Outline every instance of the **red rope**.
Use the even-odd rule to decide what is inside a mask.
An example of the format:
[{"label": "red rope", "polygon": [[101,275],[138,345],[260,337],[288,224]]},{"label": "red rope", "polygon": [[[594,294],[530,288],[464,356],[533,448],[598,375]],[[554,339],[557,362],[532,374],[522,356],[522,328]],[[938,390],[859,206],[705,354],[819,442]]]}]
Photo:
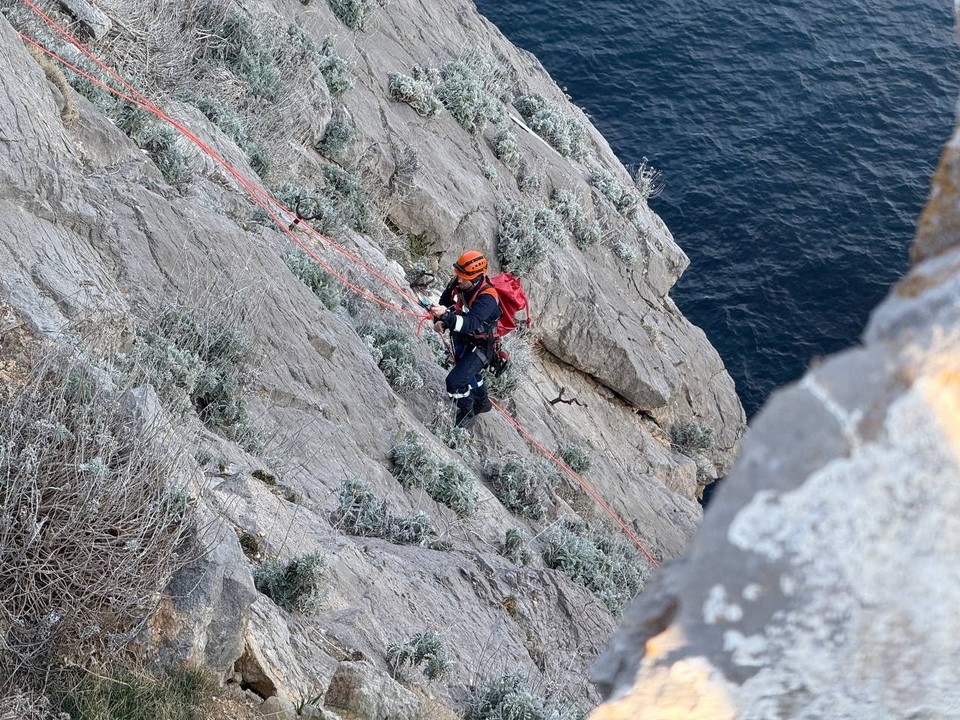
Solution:
[{"label": "red rope", "polygon": [[592,487],[588,484],[564,462],[549,451],[541,444],[496,402],[491,401],[493,405],[504,418],[524,437],[543,454],[578,483],[614,521],[633,542],[637,547],[648,559],[654,567],[659,567],[659,563],[646,548],[633,532],[601,498]]},{"label": "red rope", "polygon": [[21,0],[58,33],[94,63],[114,78],[136,97],[132,97],[114,88],[69,62],[30,37],[20,33],[22,39],[78,74],[111,93],[151,113],[168,123],[190,140],[226,170],[252,195],[254,200],[282,230],[316,262],[342,282],[359,294],[381,305],[410,316],[430,318],[430,315],[411,311],[383,300],[361,288],[334,271],[329,265],[320,260],[312,250],[297,238],[287,224],[280,220],[266,203],[270,202],[288,214],[299,218],[299,223],[331,247],[414,304],[418,304],[418,299],[388,278],[365,263],[352,253],[318,231],[262,188],[246,178],[213,149],[187,128],[159,108],[115,71],[92,53],[81,43],[29,0]]},{"label": "red rope", "polygon": [[[19,33],[22,40],[38,49],[74,72],[118,97],[153,114],[173,127],[192,142],[234,177],[285,234],[327,272],[358,294],[384,307],[418,319],[417,336],[426,320],[433,320],[432,315],[412,311],[380,298],[352,282],[319,258],[313,250],[294,235],[289,225],[279,218],[270,206],[270,202],[282,211],[297,218],[299,223],[329,246],[413,303],[418,304],[419,300],[394,282],[366,264],[362,260],[315,229],[296,213],[292,212],[259,185],[246,178],[212,148],[179,122],[169,116],[107,65],[88,50],[75,38],[29,0],[21,0],[31,9],[88,58],[131,92],[132,96],[118,90],[71,63],[29,36]],[[578,483],[615,522],[654,566],[659,568],[659,563],[630,529],[582,478],[542,445],[498,404],[494,402],[494,407],[525,438],[543,454]],[[441,334],[444,345],[449,347]]]}]

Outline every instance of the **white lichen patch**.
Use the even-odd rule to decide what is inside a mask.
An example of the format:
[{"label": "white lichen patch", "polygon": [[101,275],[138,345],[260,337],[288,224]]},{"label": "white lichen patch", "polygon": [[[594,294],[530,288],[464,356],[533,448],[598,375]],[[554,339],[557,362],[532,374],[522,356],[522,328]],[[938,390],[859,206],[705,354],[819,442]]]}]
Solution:
[{"label": "white lichen patch", "polygon": [[743,588],[742,597],[749,602],[754,602],[762,596],[764,587],[756,583],[752,583]]},{"label": "white lichen patch", "polygon": [[769,642],[764,636],[758,635],[746,636],[735,630],[731,630],[724,633],[723,638],[723,648],[725,652],[731,653],[733,662],[740,666],[759,667],[766,665],[769,661],[767,653]]},{"label": "white lichen patch", "polygon": [[723,622],[728,623],[737,622],[743,618],[743,610],[739,605],[727,601],[726,592],[722,585],[715,585],[710,590],[703,607],[703,616],[706,623],[711,625]]},{"label": "white lichen patch", "polygon": [[[758,554],[778,570],[780,589],[793,603],[777,612],[761,632],[746,638],[732,629],[724,634],[724,647],[737,665],[765,668],[740,687],[738,707],[756,707],[783,694],[792,682],[801,683],[806,695],[789,717],[904,717],[912,708],[927,707],[931,717],[950,716],[946,708],[960,707],[960,691],[949,675],[960,652],[960,626],[954,608],[960,605],[960,583],[944,580],[960,550],[960,473],[949,431],[954,403],[945,394],[943,377],[919,376],[909,391],[889,406],[883,429],[873,442],[860,444],[849,457],[836,459],[808,477],[802,485],[783,494],[761,491],[735,516],[726,535],[736,547]],[[910,653],[910,668],[894,660],[923,639],[924,652]],[[724,597],[712,589],[704,609],[722,607]]]}]

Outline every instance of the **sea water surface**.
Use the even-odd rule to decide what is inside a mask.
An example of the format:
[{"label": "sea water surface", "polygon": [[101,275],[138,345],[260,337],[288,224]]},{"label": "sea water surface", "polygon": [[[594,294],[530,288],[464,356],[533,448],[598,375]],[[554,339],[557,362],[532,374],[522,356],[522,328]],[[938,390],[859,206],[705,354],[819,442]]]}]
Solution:
[{"label": "sea water surface", "polygon": [[812,358],[855,345],[870,312],[907,268],[907,251],[942,145],[951,132],[960,79],[960,56],[953,30],[952,5],[948,0],[540,0],[534,3],[477,0],[477,7],[516,44],[533,52],[576,104],[584,108],[628,168],[645,157],[664,174],[665,190],[651,202],[692,262],[671,294],[686,316],[705,331],[730,372],[749,417],[756,412],[773,389],[800,376]]}]

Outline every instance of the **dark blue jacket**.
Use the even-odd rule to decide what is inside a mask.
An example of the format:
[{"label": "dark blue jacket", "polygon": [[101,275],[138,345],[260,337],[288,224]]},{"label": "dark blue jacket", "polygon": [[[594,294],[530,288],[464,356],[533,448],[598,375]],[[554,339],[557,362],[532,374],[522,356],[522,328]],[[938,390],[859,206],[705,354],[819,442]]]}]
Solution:
[{"label": "dark blue jacket", "polygon": [[[494,333],[501,311],[496,293],[482,292],[485,288],[492,287],[486,276],[482,276],[473,289],[464,293],[457,287],[455,278],[440,296],[439,304],[451,308],[442,318],[445,327],[452,331],[452,339],[455,344],[476,347],[492,346]],[[459,305],[459,313],[454,309]]]}]

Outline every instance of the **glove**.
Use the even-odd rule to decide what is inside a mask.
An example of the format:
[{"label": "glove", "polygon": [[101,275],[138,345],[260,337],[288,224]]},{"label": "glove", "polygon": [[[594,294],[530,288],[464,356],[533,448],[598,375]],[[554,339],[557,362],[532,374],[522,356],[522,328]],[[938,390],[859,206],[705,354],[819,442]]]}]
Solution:
[{"label": "glove", "polygon": [[456,320],[456,313],[452,310],[448,310],[439,320],[443,325],[446,329],[451,329],[455,326]]}]

